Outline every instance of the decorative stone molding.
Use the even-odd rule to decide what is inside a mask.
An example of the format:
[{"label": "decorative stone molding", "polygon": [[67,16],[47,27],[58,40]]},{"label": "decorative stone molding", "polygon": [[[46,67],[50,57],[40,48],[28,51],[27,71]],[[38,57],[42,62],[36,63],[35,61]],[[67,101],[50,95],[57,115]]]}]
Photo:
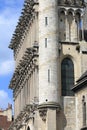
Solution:
[{"label": "decorative stone molding", "polygon": [[39,114],[43,121],[46,121],[47,112],[47,108],[44,108],[39,110]]},{"label": "decorative stone molding", "polygon": [[21,44],[23,42],[27,29],[28,26],[31,25],[31,22],[33,18],[35,15],[34,16],[35,12],[35,9],[33,9],[33,6],[38,5],[38,0],[25,0],[24,5],[24,6],[23,10],[19,19],[18,25],[17,25],[14,33],[12,38],[11,43],[9,46],[9,48],[14,49],[12,50],[16,50],[18,48],[19,44]]},{"label": "decorative stone molding", "polygon": [[74,6],[72,5],[79,6],[84,6],[85,2],[82,0],[59,0],[58,2],[61,6],[63,4],[64,6],[64,4],[69,6],[71,5]]},{"label": "decorative stone molding", "polygon": [[20,112],[20,113],[10,126],[9,130],[17,130],[21,128],[22,128],[22,126],[26,125],[27,121],[30,119],[34,119],[34,114],[36,113],[33,113],[37,110],[37,106],[39,105],[35,104],[29,104],[31,105],[26,105],[23,110],[23,111]]},{"label": "decorative stone molding", "polygon": [[25,81],[26,83],[27,76],[33,75],[32,74],[35,69],[36,67],[37,69],[38,64],[38,60],[37,60],[39,55],[38,54],[38,45],[35,45],[34,43],[33,47],[29,48],[26,49],[25,53],[22,58],[22,60],[20,60],[19,64],[16,68],[11,81],[9,87],[10,88],[14,90],[14,97],[18,94],[18,90],[23,86],[24,86]]},{"label": "decorative stone molding", "polygon": [[55,102],[49,102],[47,103],[41,104],[38,106],[39,112],[39,114],[43,121],[46,121],[47,114],[47,110],[50,109],[57,109],[55,110],[59,112],[60,110],[61,109],[59,104]]}]

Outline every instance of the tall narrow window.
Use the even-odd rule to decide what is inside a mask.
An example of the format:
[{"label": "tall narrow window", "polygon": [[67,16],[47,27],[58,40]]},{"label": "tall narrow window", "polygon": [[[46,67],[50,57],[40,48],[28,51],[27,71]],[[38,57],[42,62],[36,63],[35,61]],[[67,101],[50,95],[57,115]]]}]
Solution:
[{"label": "tall narrow window", "polygon": [[48,82],[50,82],[50,70],[48,68]]},{"label": "tall narrow window", "polygon": [[76,21],[77,29],[77,34],[78,42],[80,40],[81,42],[82,38],[82,23],[80,13],[77,12],[75,17]]},{"label": "tall narrow window", "polygon": [[82,105],[83,117],[83,126],[86,126],[86,106],[85,97],[84,95],[82,101]]},{"label": "tall narrow window", "polygon": [[48,25],[48,17],[45,17],[45,25]]},{"label": "tall narrow window", "polygon": [[45,38],[45,48],[47,48],[47,38]]},{"label": "tall narrow window", "polygon": [[72,30],[72,26],[73,28],[72,24],[73,20],[73,16],[72,12],[68,12],[68,21],[69,31],[68,29],[69,35],[69,41],[71,41],[72,33],[73,33]]},{"label": "tall narrow window", "polygon": [[74,94],[71,90],[71,89],[74,84],[74,66],[72,60],[70,58],[66,58],[62,61],[61,68],[61,76],[62,90],[62,96],[73,96]]},{"label": "tall narrow window", "polygon": [[66,18],[64,10],[63,12],[62,10],[59,14],[59,20],[58,24],[59,28],[58,26],[59,30],[59,40],[61,41],[65,41],[66,37],[66,27],[65,23],[66,25],[65,20]]}]

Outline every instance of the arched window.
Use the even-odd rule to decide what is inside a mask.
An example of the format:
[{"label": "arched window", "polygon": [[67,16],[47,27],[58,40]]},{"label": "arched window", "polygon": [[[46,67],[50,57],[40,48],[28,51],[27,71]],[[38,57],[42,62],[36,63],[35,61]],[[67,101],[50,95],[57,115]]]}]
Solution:
[{"label": "arched window", "polygon": [[72,27],[73,20],[73,16],[72,12],[68,12],[68,27],[69,31],[68,29],[69,35],[69,41],[71,41],[72,34],[72,30],[73,26]]},{"label": "arched window", "polygon": [[75,19],[77,27],[77,32],[78,42],[80,40],[81,42],[82,38],[82,23],[80,13],[76,13]]},{"label": "arched window", "polygon": [[59,16],[59,40],[61,41],[65,41],[66,37],[66,30],[65,27],[66,29],[65,21],[66,17],[65,19],[65,12],[64,11],[60,11]]},{"label": "arched window", "polygon": [[74,94],[71,89],[74,84],[74,66],[72,60],[70,58],[66,58],[62,61],[61,68],[61,76],[62,90],[62,96],[73,96]]},{"label": "arched window", "polygon": [[30,130],[30,127],[28,126],[27,130]]}]

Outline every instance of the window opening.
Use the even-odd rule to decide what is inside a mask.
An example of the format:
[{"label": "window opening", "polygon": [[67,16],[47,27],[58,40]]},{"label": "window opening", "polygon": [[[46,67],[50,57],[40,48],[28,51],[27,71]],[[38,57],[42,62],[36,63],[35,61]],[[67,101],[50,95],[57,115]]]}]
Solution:
[{"label": "window opening", "polygon": [[45,38],[45,48],[47,48],[47,38]]},{"label": "window opening", "polygon": [[28,126],[27,130],[30,130],[30,127]]},{"label": "window opening", "polygon": [[45,25],[48,25],[48,17],[45,17]]},{"label": "window opening", "polygon": [[69,30],[69,39],[71,42],[71,32],[72,26],[73,16],[72,12],[69,12],[68,14],[68,18]]},{"label": "window opening", "polygon": [[82,101],[82,105],[83,117],[83,126],[86,126],[86,106],[85,97],[84,95]]},{"label": "window opening", "polygon": [[77,34],[78,42],[80,40],[81,42],[82,38],[82,22],[81,18],[80,13],[76,13],[76,18],[77,30]]},{"label": "window opening", "polygon": [[72,60],[70,58],[66,58],[62,61],[61,68],[61,77],[62,91],[62,96],[73,96],[74,94],[72,90],[71,89],[74,84],[74,66]]},{"label": "window opening", "polygon": [[62,10],[59,14],[59,24],[58,22],[59,30],[59,40],[61,41],[65,41],[66,37],[65,35],[64,37],[64,33],[66,33],[66,27],[65,23],[66,25],[65,18],[65,12],[63,11]]},{"label": "window opening", "polygon": [[48,68],[48,82],[50,82],[50,70]]}]

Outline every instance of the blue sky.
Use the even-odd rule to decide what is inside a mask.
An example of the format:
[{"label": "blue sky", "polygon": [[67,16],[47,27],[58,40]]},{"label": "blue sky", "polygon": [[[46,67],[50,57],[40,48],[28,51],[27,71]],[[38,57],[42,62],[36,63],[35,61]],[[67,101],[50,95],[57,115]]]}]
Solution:
[{"label": "blue sky", "polygon": [[8,88],[14,69],[14,63],[13,54],[12,50],[8,48],[8,46],[10,43],[12,36],[13,33],[17,24],[19,17],[21,13],[21,10],[23,6],[24,0],[0,0],[0,108],[4,108],[3,109],[7,108],[8,103],[13,103],[12,92],[9,88],[8,90]]}]

